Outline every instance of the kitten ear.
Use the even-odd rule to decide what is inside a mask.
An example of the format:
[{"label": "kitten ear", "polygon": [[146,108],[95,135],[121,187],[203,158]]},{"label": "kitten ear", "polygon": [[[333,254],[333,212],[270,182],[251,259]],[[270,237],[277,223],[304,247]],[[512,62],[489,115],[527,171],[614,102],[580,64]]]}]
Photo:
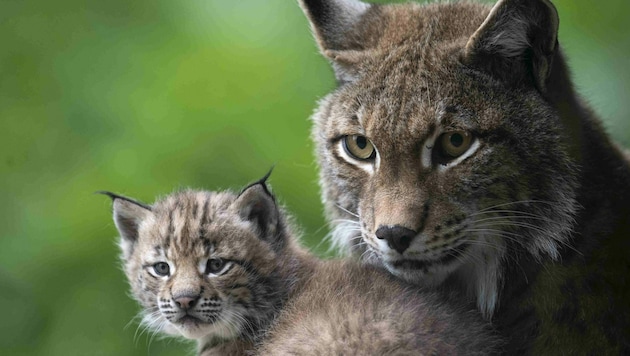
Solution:
[{"label": "kitten ear", "polygon": [[260,180],[251,184],[242,190],[234,203],[233,203],[242,219],[249,221],[255,226],[258,232],[263,239],[271,239],[276,237],[278,231],[279,213],[278,208],[275,201],[275,197],[271,194],[267,186],[266,181],[271,173],[271,170],[267,175]]},{"label": "kitten ear", "polygon": [[366,45],[359,40],[363,37],[356,28],[362,17],[373,5],[356,0],[299,0],[300,5],[305,13],[311,25],[312,31],[322,54],[331,60],[338,81],[345,82],[356,80],[355,66],[361,59]]},{"label": "kitten ear", "polygon": [[102,191],[97,193],[109,196],[113,202],[113,219],[121,237],[121,241],[120,245],[125,257],[129,257],[138,238],[138,231],[140,223],[151,213],[151,207],[147,205],[132,199],[109,192]]},{"label": "kitten ear", "polygon": [[484,68],[496,75],[501,79],[515,84],[525,81],[531,82],[541,93],[545,93],[547,80],[550,74],[553,59],[558,49],[557,35],[559,26],[559,19],[557,11],[553,4],[548,0],[499,0],[492,9],[489,15],[468,41],[464,50],[464,63]]}]

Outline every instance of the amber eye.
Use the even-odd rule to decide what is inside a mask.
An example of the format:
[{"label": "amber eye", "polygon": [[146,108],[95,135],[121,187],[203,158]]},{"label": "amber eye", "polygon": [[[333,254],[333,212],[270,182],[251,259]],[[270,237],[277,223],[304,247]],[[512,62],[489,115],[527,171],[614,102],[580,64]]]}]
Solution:
[{"label": "amber eye", "polygon": [[167,262],[158,262],[153,265],[153,269],[155,273],[159,276],[168,276],[170,273],[170,268]]},{"label": "amber eye", "polygon": [[217,274],[221,272],[225,265],[225,261],[219,258],[211,258],[213,259],[209,259],[206,265],[206,268],[205,273],[208,274],[212,273],[213,274]]},{"label": "amber eye", "polygon": [[346,152],[352,157],[359,160],[371,160],[376,156],[376,152],[374,147],[370,141],[365,136],[359,135],[348,135],[343,137],[343,146]]},{"label": "amber eye", "polygon": [[441,151],[445,157],[453,159],[458,157],[465,153],[470,147],[473,141],[473,135],[466,131],[451,131],[453,132],[448,132],[441,135],[438,141],[440,146],[439,146]]}]

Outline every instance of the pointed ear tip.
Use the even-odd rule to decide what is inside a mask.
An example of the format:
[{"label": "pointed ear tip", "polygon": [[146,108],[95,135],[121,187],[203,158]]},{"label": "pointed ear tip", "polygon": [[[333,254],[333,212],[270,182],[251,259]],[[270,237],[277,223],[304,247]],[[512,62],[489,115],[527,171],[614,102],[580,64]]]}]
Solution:
[{"label": "pointed ear tip", "polygon": [[276,164],[274,162],[270,168],[268,172],[261,178],[260,182],[266,184],[267,181],[273,172],[273,171],[275,168]]},{"label": "pointed ear tip", "polygon": [[117,206],[131,204],[142,208],[147,210],[152,211],[152,207],[151,206],[136,200],[117,194],[107,191],[97,191],[93,194],[100,194],[108,196],[112,201],[114,208]]},{"label": "pointed ear tip", "polygon": [[117,195],[111,192],[102,190],[104,191],[96,191],[92,193],[95,194],[104,195],[108,196],[113,202],[118,196]]},{"label": "pointed ear tip", "polygon": [[245,187],[241,193],[248,189],[258,185],[262,186],[265,191],[269,193],[268,190],[268,186],[267,182],[273,171],[275,167],[275,164],[273,164],[267,173],[261,178]]}]

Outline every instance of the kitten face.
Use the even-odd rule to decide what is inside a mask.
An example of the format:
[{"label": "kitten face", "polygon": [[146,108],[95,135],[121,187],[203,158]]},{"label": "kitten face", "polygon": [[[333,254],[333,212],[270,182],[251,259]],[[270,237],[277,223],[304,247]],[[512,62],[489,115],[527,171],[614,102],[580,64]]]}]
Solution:
[{"label": "kitten face", "polygon": [[[258,204],[249,198],[228,193],[214,193],[186,191],[172,195],[143,211],[128,200],[115,199],[114,204],[116,221],[122,236],[123,258],[126,273],[132,287],[133,294],[145,309],[144,323],[159,332],[193,339],[206,338],[229,339],[248,335],[259,321],[265,319],[272,310],[278,296],[275,274],[278,261],[271,243],[262,238],[256,211],[252,213],[251,204]],[[137,236],[129,235],[123,227],[125,223],[137,226]]]},{"label": "kitten face", "polygon": [[[318,32],[320,44],[336,66],[338,78],[352,78],[323,100],[313,119],[323,196],[329,216],[335,225],[334,243],[374,263],[384,265],[391,273],[413,283],[436,285],[451,277],[461,280],[471,294],[476,296],[481,310],[489,316],[495,305],[502,261],[519,250],[538,256],[546,254],[555,257],[569,230],[576,207],[571,162],[561,141],[561,124],[554,110],[526,76],[520,84],[511,84],[466,58],[468,43],[488,15],[488,8],[470,3],[428,5],[376,6],[356,13],[355,25],[345,30],[346,37],[333,37],[326,43],[326,34],[339,28]],[[321,12],[309,11],[310,2],[304,6],[315,28],[328,22],[312,19]],[[334,57],[326,46],[337,47]],[[523,74],[515,70],[514,77]]]}]

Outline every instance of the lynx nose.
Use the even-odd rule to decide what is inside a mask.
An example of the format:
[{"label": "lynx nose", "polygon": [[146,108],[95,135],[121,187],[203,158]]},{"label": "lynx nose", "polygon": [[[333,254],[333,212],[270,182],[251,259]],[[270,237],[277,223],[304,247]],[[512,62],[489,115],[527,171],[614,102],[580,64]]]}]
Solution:
[{"label": "lynx nose", "polygon": [[401,254],[408,248],[413,239],[417,233],[413,230],[397,225],[392,226],[381,226],[376,230],[375,234],[377,238],[381,239],[386,240],[390,248],[394,249]]},{"label": "lynx nose", "polygon": [[183,310],[187,310],[190,309],[195,306],[195,305],[199,299],[199,296],[184,295],[182,296],[178,296],[174,298],[174,300],[177,306],[178,307]]}]

